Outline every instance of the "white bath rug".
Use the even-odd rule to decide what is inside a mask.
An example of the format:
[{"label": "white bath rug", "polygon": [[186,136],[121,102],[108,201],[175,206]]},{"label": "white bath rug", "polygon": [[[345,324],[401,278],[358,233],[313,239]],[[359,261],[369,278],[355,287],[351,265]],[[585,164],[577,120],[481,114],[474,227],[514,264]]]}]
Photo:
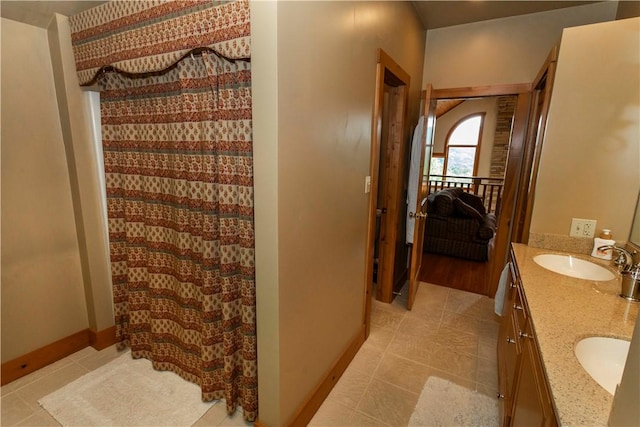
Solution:
[{"label": "white bath rug", "polygon": [[437,377],[430,377],[425,385],[409,422],[409,426],[449,427],[458,426],[490,427],[499,426],[499,415],[498,400],[463,387],[444,379]]},{"label": "white bath rug", "polygon": [[73,382],[39,400],[40,404],[63,426],[192,426],[215,402],[202,403],[200,387],[181,378],[175,373],[154,370],[150,361],[143,359],[133,360],[129,351],[105,365],[79,378]]}]

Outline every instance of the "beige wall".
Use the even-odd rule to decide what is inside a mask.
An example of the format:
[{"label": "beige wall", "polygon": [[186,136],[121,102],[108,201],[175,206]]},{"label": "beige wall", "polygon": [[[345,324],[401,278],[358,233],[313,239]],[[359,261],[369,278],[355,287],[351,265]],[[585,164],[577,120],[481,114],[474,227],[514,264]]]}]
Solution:
[{"label": "beige wall", "polygon": [[1,248],[2,264],[2,363],[88,327],[79,250],[75,226],[73,204],[67,162],[59,118],[46,30],[2,18],[1,96],[2,126],[1,130],[2,152],[1,178],[2,226]]},{"label": "beige wall", "polygon": [[[86,328],[99,332],[113,325],[113,314],[105,214],[100,184],[96,150],[91,129],[85,93],[78,86],[67,18],[57,14],[47,30],[3,19],[2,92],[2,142],[3,146],[2,183],[2,281],[2,361],[9,360]],[[27,161],[33,152],[46,153],[40,164]],[[33,241],[24,241],[25,230],[34,234]],[[30,253],[20,250],[25,243],[33,247]],[[24,163],[33,166],[25,174]],[[23,52],[36,52],[33,59]],[[27,216],[20,206],[27,204]],[[43,206],[32,204],[35,199]],[[49,304],[50,298],[57,303]]]},{"label": "beige wall", "polygon": [[478,166],[477,176],[486,177],[490,177],[491,158],[497,118],[497,97],[489,97],[470,100],[464,102],[437,119],[436,131],[434,137],[434,154],[439,154],[443,153],[447,137],[453,126],[459,122],[462,118],[477,113],[485,113],[481,143],[480,155]]},{"label": "beige wall", "polygon": [[536,190],[536,196],[531,227],[532,232],[568,235],[572,217],[598,220],[597,229],[610,228],[615,240],[626,241],[630,230],[640,184],[640,17],[567,29],[563,33]]},{"label": "beige wall", "polygon": [[[364,179],[369,173],[371,127],[375,86],[376,48],[381,47],[411,75],[409,123],[414,126],[418,115],[425,36],[411,4],[402,2],[280,2],[276,5],[252,5],[275,12],[268,16],[252,14],[252,38],[257,43],[266,43],[264,37],[273,42],[273,28],[277,26],[277,100],[263,100],[270,92],[259,84],[274,85],[273,81],[263,80],[264,73],[274,72],[274,63],[264,58],[252,62],[255,118],[264,113],[278,121],[277,130],[255,124],[256,216],[267,211],[271,216],[256,221],[256,253],[258,297],[258,313],[272,313],[269,325],[259,318],[259,352],[261,368],[269,363],[278,373],[259,371],[260,390],[268,390],[260,396],[260,420],[271,427],[288,423],[356,335],[363,323],[364,282],[368,195],[364,193]],[[263,264],[267,258],[277,262],[277,272]],[[257,110],[257,106],[277,108],[277,112]],[[264,283],[272,294],[266,297],[260,288]],[[266,351],[275,347],[276,362]],[[266,154],[263,143],[271,150]],[[261,335],[266,328],[269,336]]]},{"label": "beige wall", "polygon": [[[50,52],[53,68],[54,80],[63,138],[66,149],[74,207],[76,228],[78,236],[89,325],[92,330],[101,331],[115,324],[114,323],[107,223],[104,191],[105,185],[103,181],[104,173],[98,162],[102,163],[102,155],[97,152],[96,139],[92,131],[92,119],[88,102],[88,94],[79,86],[71,42],[71,33],[67,17],[56,14],[50,23],[48,31]],[[95,125],[100,128],[99,120]]]},{"label": "beige wall", "polygon": [[279,326],[280,312],[278,216],[279,207],[278,190],[278,85],[277,71],[278,65],[277,25],[278,1],[251,1],[252,84],[254,180],[255,247],[258,360],[258,375],[259,417],[266,426],[281,426],[280,401],[280,337]]},{"label": "beige wall", "polygon": [[563,28],[591,23],[613,20],[616,14],[617,2],[603,2],[587,5],[515,17],[492,20],[428,31],[423,80],[424,84],[431,82],[436,89],[475,86],[526,83],[531,82],[535,77],[553,45],[559,41]]}]

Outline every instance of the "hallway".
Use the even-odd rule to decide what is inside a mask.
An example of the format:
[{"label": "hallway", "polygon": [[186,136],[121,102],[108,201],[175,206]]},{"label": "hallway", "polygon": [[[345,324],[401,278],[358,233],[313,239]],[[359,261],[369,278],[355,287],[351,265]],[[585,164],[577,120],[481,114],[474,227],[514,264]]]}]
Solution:
[{"label": "hallway", "polygon": [[372,308],[371,334],[309,425],[314,426],[406,426],[412,414],[424,385],[430,376],[437,376],[493,397],[498,389],[496,352],[499,318],[493,314],[493,300],[476,294],[421,282],[413,310],[406,312],[406,291],[391,304],[384,304],[374,300]]}]

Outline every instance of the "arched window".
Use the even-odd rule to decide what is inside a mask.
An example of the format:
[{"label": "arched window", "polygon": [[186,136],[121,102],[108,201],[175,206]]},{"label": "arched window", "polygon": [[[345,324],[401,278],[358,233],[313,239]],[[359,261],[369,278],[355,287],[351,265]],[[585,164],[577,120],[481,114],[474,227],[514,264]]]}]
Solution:
[{"label": "arched window", "polygon": [[471,177],[476,175],[477,171],[484,117],[484,113],[480,113],[464,117],[453,126],[446,140],[446,144],[444,164],[445,175],[450,176]]}]

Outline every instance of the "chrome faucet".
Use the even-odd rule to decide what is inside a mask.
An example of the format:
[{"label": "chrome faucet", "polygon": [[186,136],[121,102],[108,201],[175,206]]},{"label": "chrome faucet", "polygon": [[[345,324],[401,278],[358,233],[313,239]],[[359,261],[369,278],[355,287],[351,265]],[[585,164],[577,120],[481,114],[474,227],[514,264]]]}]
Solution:
[{"label": "chrome faucet", "polygon": [[605,251],[610,249],[618,254],[614,264],[618,266],[621,278],[621,289],[620,296],[631,301],[640,301],[640,263],[634,264],[633,255],[625,249],[614,245],[605,245],[597,248],[598,251]]},{"label": "chrome faucet", "polygon": [[597,248],[598,251],[604,251],[611,250],[617,253],[617,257],[613,263],[618,266],[620,270],[624,271],[628,271],[634,267],[633,255],[627,250],[623,248],[613,245],[605,245]]}]

